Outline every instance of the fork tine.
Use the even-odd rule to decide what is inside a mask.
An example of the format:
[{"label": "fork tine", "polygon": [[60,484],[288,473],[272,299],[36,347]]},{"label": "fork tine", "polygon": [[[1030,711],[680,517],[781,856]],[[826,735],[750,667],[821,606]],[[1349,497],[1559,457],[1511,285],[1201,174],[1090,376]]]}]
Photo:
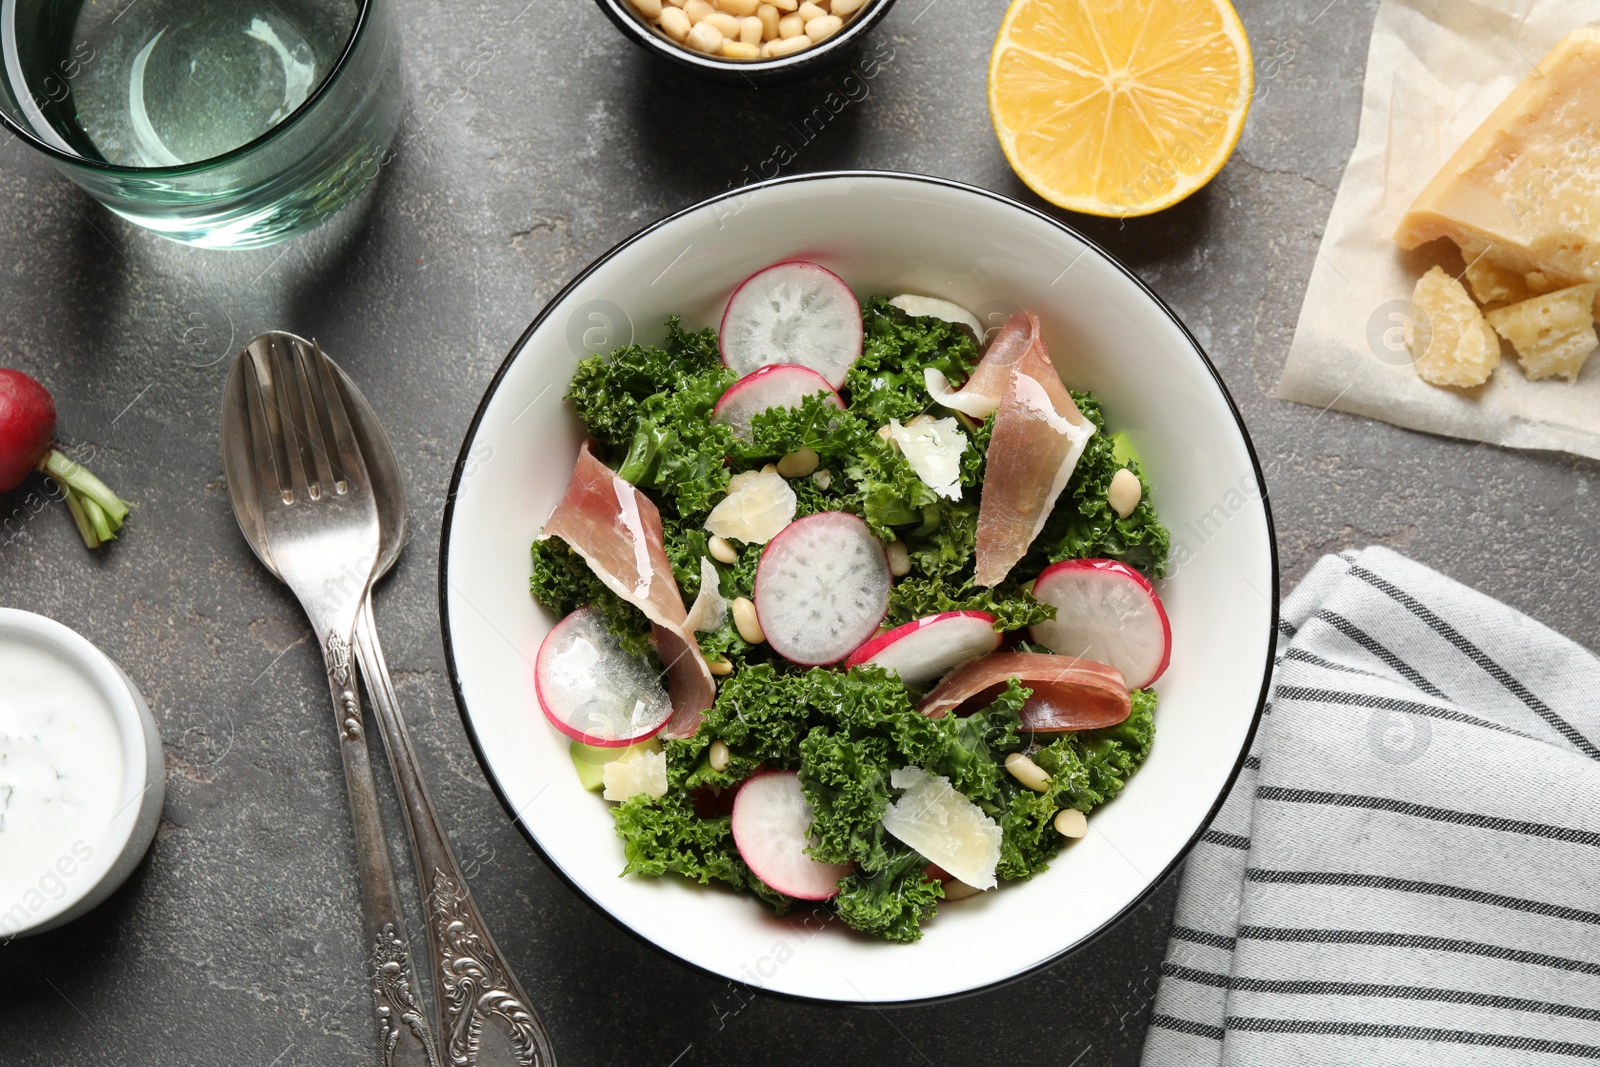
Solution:
[{"label": "fork tine", "polygon": [[321,386],[316,366],[317,358],[303,340],[296,338],[289,345],[289,358],[293,367],[301,418],[300,424],[309,450],[310,470],[315,472],[317,482],[313,495],[342,492],[342,478],[335,470],[337,463],[329,440]]},{"label": "fork tine", "polygon": [[264,492],[269,486],[284,502],[292,502],[284,477],[285,473],[276,429],[275,408],[270,396],[272,382],[268,374],[264,356],[254,340],[246,350],[247,357],[240,369],[243,380],[246,408],[248,413],[250,443],[256,471]]},{"label": "fork tine", "polygon": [[328,454],[341,478],[337,491],[341,493],[346,491],[346,481],[353,480],[364,483],[367,479],[365,462],[343,399],[343,395],[336,380],[332,362],[320,348],[320,344],[312,339],[312,361],[316,369],[314,376],[318,383],[319,407],[325,410],[332,436],[329,442]]},{"label": "fork tine", "polygon": [[285,448],[291,490],[298,499],[315,499],[314,472],[306,461],[306,445],[309,437],[293,350],[277,336],[269,337],[269,347],[272,354],[272,375],[275,385],[275,396]]}]

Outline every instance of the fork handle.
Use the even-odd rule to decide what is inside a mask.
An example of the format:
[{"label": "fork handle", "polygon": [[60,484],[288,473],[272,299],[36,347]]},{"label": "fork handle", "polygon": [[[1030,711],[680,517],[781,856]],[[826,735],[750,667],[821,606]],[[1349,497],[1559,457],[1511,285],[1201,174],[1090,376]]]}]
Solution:
[{"label": "fork handle", "polygon": [[[357,654],[373,703],[407,822],[425,912],[443,1062],[454,1067],[555,1067],[556,1059],[542,1023],[496,945],[480,913],[431,800],[402,717],[378,637],[369,594],[362,604],[356,622]],[[481,1042],[486,1026],[494,1026],[505,1041]]]},{"label": "fork handle", "polygon": [[436,1044],[419,1000],[420,991],[400,909],[397,884],[382,823],[347,637],[335,629],[324,639],[323,650],[334,708],[357,848],[362,918],[369,952],[369,975],[384,1067],[439,1067]]}]

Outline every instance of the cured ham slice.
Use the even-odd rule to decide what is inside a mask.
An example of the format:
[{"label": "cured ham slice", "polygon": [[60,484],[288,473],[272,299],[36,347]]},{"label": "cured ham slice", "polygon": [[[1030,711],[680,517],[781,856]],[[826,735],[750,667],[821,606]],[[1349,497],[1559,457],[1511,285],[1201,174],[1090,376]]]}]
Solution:
[{"label": "cured ham slice", "polygon": [[544,526],[543,536],[558,536],[586,561],[595,575],[619,597],[639,608],[652,623],[652,642],[667,669],[669,693],[675,711],[662,736],[690,736],[715,698],[715,684],[688,623],[682,597],[665,552],[662,524],[658,509],[646,496],[596,458],[585,441],[565,494]]},{"label": "cured ham slice", "polygon": [[1020,312],[1011,318],[991,340],[977,368],[959,390],[951,390],[946,376],[937,369],[927,368],[924,372],[924,384],[931,397],[941,405],[979,419],[985,419],[999,407],[1013,371],[1024,359],[1038,333],[1037,318],[1030,313]]},{"label": "cured ham slice", "polygon": [[956,670],[918,704],[918,710],[929,717],[941,717],[971,701],[982,705],[994,699],[1012,677],[1032,691],[1021,712],[1024,729],[1047,732],[1106,728],[1124,721],[1131,712],[1131,701],[1122,672],[1095,661],[1050,654],[1016,652],[987,655]]},{"label": "cured ham slice", "polygon": [[991,392],[1002,365],[1006,375],[986,456],[986,471],[976,534],[975,583],[990,588],[1002,581],[1040,533],[1096,428],[1080,412],[1049,358],[1035,314],[1019,311],[999,333],[966,387]]}]

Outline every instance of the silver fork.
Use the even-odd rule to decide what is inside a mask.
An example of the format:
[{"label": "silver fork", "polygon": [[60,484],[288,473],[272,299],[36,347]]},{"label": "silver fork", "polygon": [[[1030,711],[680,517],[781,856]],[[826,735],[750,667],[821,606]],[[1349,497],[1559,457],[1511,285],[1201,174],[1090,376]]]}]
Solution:
[{"label": "silver fork", "polygon": [[[250,464],[238,476],[254,478],[258,545],[242,515],[240,524],[260,557],[274,569],[300,600],[323,651],[334,706],[356,840],[364,931],[370,951],[372,989],[383,1063],[400,1067],[438,1067],[437,1047],[424,1012],[400,909],[397,885],[381,820],[352,664],[352,636],[369,587],[380,544],[379,514],[371,482],[329,365],[320,352],[282,334],[258,337],[240,356],[248,431],[228,421],[238,408],[224,402],[224,454],[230,456],[228,435],[248,432]],[[231,482],[238,464],[228,464]]]}]

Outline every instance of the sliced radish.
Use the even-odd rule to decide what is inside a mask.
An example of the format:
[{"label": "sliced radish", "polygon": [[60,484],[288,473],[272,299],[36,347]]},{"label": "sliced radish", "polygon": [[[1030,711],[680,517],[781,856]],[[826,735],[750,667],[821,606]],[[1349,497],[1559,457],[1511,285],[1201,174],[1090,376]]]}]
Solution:
[{"label": "sliced radish", "polygon": [[820,392],[827,394],[830,402],[840,410],[844,410],[845,404],[833,386],[814,370],[796,363],[772,363],[747,374],[732,385],[715,404],[712,420],[729,424],[740,441],[752,440],[751,421],[756,414],[775,408],[798,408],[805,398]]},{"label": "sliced radish", "polygon": [[846,668],[869,663],[896,674],[908,685],[922,687],[966,661],[996,651],[1002,638],[993,628],[996,618],[984,612],[959,611],[942,613],[914,620],[871,639],[848,657]]},{"label": "sliced radish", "polygon": [[1033,625],[1030,631],[1031,639],[1059,654],[1102,662],[1122,671],[1131,688],[1143,688],[1154,682],[1167,668],[1171,653],[1171,628],[1161,601],[1149,581],[1135,569],[1117,561],[1105,559],[1066,560],[1046,568],[1035,582],[1034,597],[1056,608],[1056,619]]},{"label": "sliced radish", "polygon": [[831,864],[818,861],[805,851],[811,843],[810,830],[814,815],[795,771],[769,771],[751,777],[741,784],[733,804],[730,827],[740,855],[758,879],[774,890],[797,899],[826,900],[838,894],[838,883],[851,869],[853,864]]},{"label": "sliced radish", "polygon": [[644,657],[627,654],[603,624],[603,616],[598,608],[584,607],[568,615],[552,629],[541,644],[535,663],[536,695],[547,718],[564,734],[588,746],[621,747],[639,742],[660,730],[672,716],[673,706],[654,669]]},{"label": "sliced radish", "polygon": [[810,261],[787,261],[762,270],[743,281],[730,298],[721,323],[719,342],[723,362],[740,375],[747,375],[766,364],[800,364],[817,372],[836,389],[843,385],[848,369],[862,354],[863,328],[860,306],[850,288],[836,274]]},{"label": "sliced radish", "polygon": [[771,647],[792,662],[803,665],[825,665],[842,659],[872,636],[886,614],[892,581],[884,547],[859,517],[843,512],[821,512],[792,522],[765,547],[757,567],[753,597],[760,625]]}]

